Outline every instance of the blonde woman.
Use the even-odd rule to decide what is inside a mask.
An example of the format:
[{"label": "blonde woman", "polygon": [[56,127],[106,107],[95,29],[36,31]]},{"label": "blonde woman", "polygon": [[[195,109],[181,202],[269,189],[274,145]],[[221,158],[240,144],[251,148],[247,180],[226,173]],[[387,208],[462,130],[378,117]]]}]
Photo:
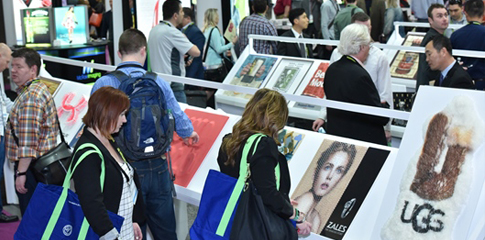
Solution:
[{"label": "blonde woman", "polygon": [[[398,0],[385,0],[386,8],[386,10],[384,16],[384,27],[383,32],[384,36],[389,37],[392,33],[394,30],[394,24],[392,24],[396,21],[403,21],[403,13],[401,8],[400,8]],[[403,27],[399,27],[399,31],[402,37],[403,35],[404,37],[404,29]]]}]

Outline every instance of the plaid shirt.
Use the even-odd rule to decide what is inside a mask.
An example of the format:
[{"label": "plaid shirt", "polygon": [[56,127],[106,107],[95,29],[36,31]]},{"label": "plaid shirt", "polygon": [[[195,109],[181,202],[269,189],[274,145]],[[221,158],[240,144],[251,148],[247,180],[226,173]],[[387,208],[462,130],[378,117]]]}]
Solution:
[{"label": "plaid shirt", "polygon": [[[239,43],[241,54],[249,43],[248,35],[251,34],[273,36],[278,36],[277,32],[276,27],[272,24],[264,17],[258,14],[253,14],[244,19],[241,23],[239,29]],[[257,53],[264,54],[271,54],[277,52],[277,43],[274,41],[270,41],[254,40],[253,45],[254,49]]]},{"label": "plaid shirt", "polygon": [[[45,84],[38,81],[29,81],[24,86],[20,86],[17,91],[18,95],[10,113],[9,121],[6,125],[6,151],[7,159],[13,161],[17,161],[21,158],[38,158],[56,146],[57,142],[57,137],[59,133],[56,117],[57,111],[52,97]],[[11,124],[13,125],[14,131],[19,141],[18,146],[11,133]]]}]

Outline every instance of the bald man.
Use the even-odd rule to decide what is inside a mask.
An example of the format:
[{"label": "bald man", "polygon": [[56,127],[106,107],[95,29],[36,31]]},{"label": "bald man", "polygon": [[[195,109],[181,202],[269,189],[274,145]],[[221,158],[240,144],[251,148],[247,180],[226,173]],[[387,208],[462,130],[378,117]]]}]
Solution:
[{"label": "bald man", "polygon": [[[4,132],[5,124],[7,121],[8,114],[12,107],[13,103],[10,99],[6,97],[4,92],[3,85],[0,85],[0,90],[1,88],[0,95],[0,180],[3,176],[3,169],[5,158],[5,145]],[[11,60],[11,51],[9,47],[4,43],[0,43],[0,75],[6,69],[7,69]],[[9,216],[5,215],[2,211],[3,207],[1,199],[1,189],[0,192],[0,223],[11,222],[19,220],[17,216]]]}]

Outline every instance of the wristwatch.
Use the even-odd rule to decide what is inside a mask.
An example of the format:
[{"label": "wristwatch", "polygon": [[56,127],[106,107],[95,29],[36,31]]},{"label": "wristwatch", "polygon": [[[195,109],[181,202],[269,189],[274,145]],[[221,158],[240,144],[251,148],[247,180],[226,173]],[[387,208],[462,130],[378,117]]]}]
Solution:
[{"label": "wristwatch", "polygon": [[16,170],[16,172],[15,176],[18,177],[24,175],[26,175],[26,170],[25,172],[21,172],[18,170]]}]

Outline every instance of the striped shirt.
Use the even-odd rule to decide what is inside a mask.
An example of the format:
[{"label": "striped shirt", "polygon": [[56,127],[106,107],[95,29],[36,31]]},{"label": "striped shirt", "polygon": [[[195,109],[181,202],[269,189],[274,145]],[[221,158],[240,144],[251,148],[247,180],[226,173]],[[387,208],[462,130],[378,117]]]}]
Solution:
[{"label": "striped shirt", "polygon": [[[244,19],[241,23],[239,29],[239,43],[241,54],[249,43],[248,35],[253,34],[259,35],[274,36],[278,36],[276,28],[273,24],[268,21],[265,17],[258,14],[252,14]],[[253,45],[254,49],[257,53],[264,54],[272,54],[277,52],[277,42],[273,41],[254,40]]]},{"label": "striped shirt", "polygon": [[[9,116],[9,123],[6,124],[6,154],[8,159],[12,161],[17,161],[21,158],[38,158],[56,146],[57,142],[57,137],[59,133],[56,117],[57,111],[52,97],[46,85],[38,81],[28,81],[24,86],[20,86],[17,91],[19,95],[15,101]],[[13,129],[19,141],[18,146],[11,133],[11,127],[10,122],[13,126]]]},{"label": "striped shirt", "polygon": [[[175,130],[180,137],[184,138],[188,137],[192,134],[193,130],[192,124],[190,120],[187,116],[181,109],[173,94],[173,92],[168,83],[163,80],[159,77],[157,77],[156,82],[160,87],[165,97],[168,109],[172,109],[172,113],[174,117],[175,123]],[[114,76],[108,74],[98,79],[95,83],[91,91],[91,95],[98,89],[104,86],[111,86],[115,88],[118,88],[120,84],[119,80]],[[119,66],[128,65],[128,64],[132,65],[135,64],[141,67],[125,67],[118,69],[128,75],[133,72],[138,71],[141,73],[135,73],[131,76],[141,76],[141,74],[147,72],[142,67],[140,63],[132,61],[128,61],[120,64]]]}]

